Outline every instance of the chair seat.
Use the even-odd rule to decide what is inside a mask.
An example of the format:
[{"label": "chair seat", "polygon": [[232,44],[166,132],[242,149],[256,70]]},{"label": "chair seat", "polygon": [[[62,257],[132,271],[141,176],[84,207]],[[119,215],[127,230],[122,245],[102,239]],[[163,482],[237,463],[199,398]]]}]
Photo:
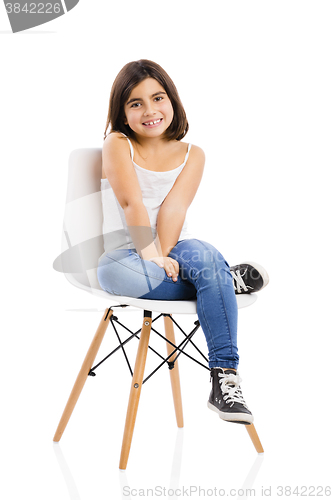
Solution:
[{"label": "chair seat", "polygon": [[[87,287],[76,281],[73,276],[66,275],[67,279],[74,285],[96,296],[106,299],[110,301],[114,301],[120,304],[124,304],[153,312],[169,314],[196,314],[197,310],[196,306],[197,302],[196,299],[190,300],[169,301],[161,300],[155,300],[135,298],[126,296],[120,296],[111,294],[100,289]],[[238,309],[250,306],[257,300],[257,294],[244,294],[242,295],[236,295]]]}]

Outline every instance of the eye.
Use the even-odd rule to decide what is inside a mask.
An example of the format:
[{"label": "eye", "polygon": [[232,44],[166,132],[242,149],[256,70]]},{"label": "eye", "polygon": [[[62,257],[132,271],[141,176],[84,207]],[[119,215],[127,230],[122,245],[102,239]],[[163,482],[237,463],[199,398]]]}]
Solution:
[{"label": "eye", "polygon": [[136,102],[138,103],[134,103],[129,107],[134,108],[138,107],[142,104],[140,103]]},{"label": "eye", "polygon": [[161,96],[159,96],[154,99],[155,101],[159,101],[163,99],[163,97]]}]

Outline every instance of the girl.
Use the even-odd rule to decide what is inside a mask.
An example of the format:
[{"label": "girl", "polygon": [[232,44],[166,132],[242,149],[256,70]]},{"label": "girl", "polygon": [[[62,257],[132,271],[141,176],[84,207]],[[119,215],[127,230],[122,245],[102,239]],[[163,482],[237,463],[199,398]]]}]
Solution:
[{"label": "girl", "polygon": [[[205,159],[203,150],[196,146],[182,142],[188,130],[188,122],[175,85],[163,69],[157,64],[148,60],[140,60],[126,64],[116,78],[111,91],[108,116],[104,139],[103,151],[102,196],[104,219],[103,227],[105,251],[100,260],[97,273],[100,287],[111,294],[158,300],[187,300],[197,297],[197,314],[207,341],[212,384],[208,407],[219,414],[222,419],[243,424],[252,424],[253,417],[245,402],[239,385],[240,379],[237,370],[239,358],[237,348],[237,306],[233,278],[237,281],[235,288],[245,292],[255,291],[266,285],[268,280],[261,268],[257,266],[243,265],[237,267],[232,275],[228,264],[220,253],[209,243],[193,238],[187,230],[186,213],[198,189],[203,173]],[[107,136],[109,124],[112,129]]]}]

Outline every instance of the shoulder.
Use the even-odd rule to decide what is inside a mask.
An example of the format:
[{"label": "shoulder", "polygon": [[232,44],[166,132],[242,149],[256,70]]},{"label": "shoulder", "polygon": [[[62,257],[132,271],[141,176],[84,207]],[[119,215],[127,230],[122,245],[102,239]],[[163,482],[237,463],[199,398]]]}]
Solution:
[{"label": "shoulder", "polygon": [[130,147],[128,143],[127,138],[120,133],[114,132],[106,137],[103,144],[102,151],[102,178],[106,178],[113,172],[117,172],[121,169],[127,169],[132,170],[133,168],[131,157]]},{"label": "shoulder", "polygon": [[205,154],[203,150],[203,149],[196,145],[191,144],[191,148],[189,153],[188,162],[188,163],[197,165],[199,167],[203,168],[205,163]]},{"label": "shoulder", "polygon": [[118,132],[111,132],[105,139],[103,145],[103,152],[116,152],[129,151],[129,147],[127,139],[124,135]]},{"label": "shoulder", "polygon": [[192,157],[195,157],[199,159],[199,158],[204,160],[205,158],[205,154],[203,150],[203,149],[196,145],[191,144],[191,148],[190,153]]}]

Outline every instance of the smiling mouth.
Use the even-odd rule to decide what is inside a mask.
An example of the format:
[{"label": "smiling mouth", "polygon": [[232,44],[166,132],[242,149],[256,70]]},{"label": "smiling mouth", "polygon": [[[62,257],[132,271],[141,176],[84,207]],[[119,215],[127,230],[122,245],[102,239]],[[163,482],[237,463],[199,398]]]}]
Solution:
[{"label": "smiling mouth", "polygon": [[161,124],[162,118],[159,119],[151,121],[144,122],[143,125],[146,126],[151,126],[158,125],[160,122]]}]

